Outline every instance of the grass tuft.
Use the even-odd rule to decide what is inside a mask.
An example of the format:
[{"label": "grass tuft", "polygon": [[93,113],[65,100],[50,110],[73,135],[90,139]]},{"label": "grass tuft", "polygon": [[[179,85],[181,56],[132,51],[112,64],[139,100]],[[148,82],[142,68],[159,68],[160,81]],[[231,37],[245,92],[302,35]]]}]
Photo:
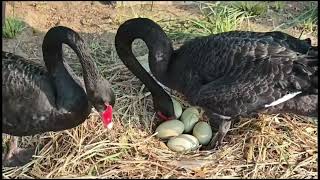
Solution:
[{"label": "grass tuft", "polygon": [[305,12],[301,14],[301,18],[302,26],[304,29],[311,32],[316,31],[316,29],[318,25],[318,7],[313,5],[310,5],[308,9]]},{"label": "grass tuft", "polygon": [[273,3],[270,7],[271,8],[278,12],[279,12],[283,11],[285,7],[285,3],[282,1],[277,1]]},{"label": "grass tuft", "polygon": [[231,4],[231,7],[238,11],[238,12],[242,12],[245,16],[259,16],[264,15],[266,14],[268,10],[268,6],[267,3],[263,2],[257,2],[243,1],[239,1]]},{"label": "grass tuft", "polygon": [[275,30],[282,29],[286,29],[294,27],[296,27],[300,28],[309,32],[313,32],[317,31],[318,24],[318,6],[314,5],[314,3],[310,3],[310,5],[303,11],[297,16],[296,16],[292,18],[287,22],[281,24],[275,28],[273,29]]},{"label": "grass tuft", "polygon": [[13,17],[10,17],[6,18],[3,30],[3,36],[6,38],[15,38],[18,34],[22,32],[25,27],[25,24],[20,20]]},{"label": "grass tuft", "polygon": [[178,40],[184,39],[193,38],[197,36],[206,36],[211,34],[215,34],[223,32],[232,31],[241,28],[244,22],[249,22],[249,18],[256,16],[251,14],[246,11],[242,11],[241,9],[233,7],[233,5],[228,5],[217,3],[199,3],[199,8],[203,17],[197,18],[188,19],[177,21],[175,23],[167,25],[163,25],[163,27],[171,39]]}]

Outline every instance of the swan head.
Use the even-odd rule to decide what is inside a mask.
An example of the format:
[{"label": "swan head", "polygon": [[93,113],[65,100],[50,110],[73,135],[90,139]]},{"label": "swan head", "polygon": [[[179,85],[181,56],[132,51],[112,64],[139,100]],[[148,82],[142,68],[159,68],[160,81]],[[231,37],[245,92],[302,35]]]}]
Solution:
[{"label": "swan head", "polygon": [[102,119],[103,124],[105,128],[111,129],[113,124],[112,121],[112,110],[115,103],[115,96],[110,84],[107,80],[103,79],[99,80],[95,87],[95,88],[90,94],[89,98],[92,104],[99,114]]},{"label": "swan head", "polygon": [[163,120],[169,120],[176,119],[173,102],[169,95],[164,97],[154,97],[153,100],[155,110],[157,115]]}]

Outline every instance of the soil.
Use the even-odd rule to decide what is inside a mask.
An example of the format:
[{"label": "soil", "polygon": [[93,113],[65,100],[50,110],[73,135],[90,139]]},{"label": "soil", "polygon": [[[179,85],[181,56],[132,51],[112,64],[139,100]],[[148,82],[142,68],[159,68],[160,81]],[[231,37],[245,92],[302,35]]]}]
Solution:
[{"label": "soil", "polygon": [[[24,21],[27,26],[23,32],[14,39],[3,39],[3,50],[13,52],[29,58],[37,58],[41,57],[41,46],[44,35],[50,27],[61,25],[69,27],[80,33],[82,37],[90,43],[94,39],[98,39],[106,43],[112,44],[114,36],[118,26],[125,20],[137,16],[137,13],[142,16],[147,15],[157,19],[171,19],[185,17],[184,18],[201,16],[198,8],[195,4],[191,5],[172,4],[172,5],[144,4],[132,6],[115,6],[107,5],[98,1],[64,2],[40,2],[42,1],[35,2],[31,1],[27,2],[22,1],[18,2],[6,2],[6,17],[10,16],[14,16]],[[285,13],[277,18],[262,18],[254,19],[255,23],[251,23],[251,29],[257,31],[265,31],[272,30],[272,27],[283,21],[286,18]],[[285,12],[290,11],[291,14],[296,14],[302,11],[307,4],[303,2],[296,2],[288,1],[285,7]],[[302,38],[311,38],[313,44],[317,44],[317,34],[304,33]],[[302,30],[292,28],[284,31],[298,37]]]}]

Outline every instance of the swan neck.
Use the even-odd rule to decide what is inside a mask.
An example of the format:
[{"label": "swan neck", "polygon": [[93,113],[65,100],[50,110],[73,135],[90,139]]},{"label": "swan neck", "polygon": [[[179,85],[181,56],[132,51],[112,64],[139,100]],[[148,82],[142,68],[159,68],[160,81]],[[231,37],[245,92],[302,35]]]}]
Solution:
[{"label": "swan neck", "polygon": [[91,90],[92,92],[95,87],[95,83],[99,77],[99,74],[97,70],[96,66],[91,57],[88,51],[84,42],[78,34],[72,30],[68,28],[62,27],[56,27],[49,30],[44,39],[42,48],[43,52],[44,60],[49,73],[54,77],[59,76],[62,70],[61,68],[65,69],[64,64],[63,66],[62,44],[67,44],[77,55],[80,61],[82,68],[84,80],[87,92]]},{"label": "swan neck", "polygon": [[136,39],[140,38],[145,42],[149,50],[149,63],[150,69],[152,73],[160,82],[166,79],[167,66],[168,66],[172,52],[172,48],[171,43],[168,39],[163,31],[160,26],[150,20],[143,18],[139,18],[130,20],[123,24],[119,27],[115,39],[115,44],[118,55],[123,62],[133,74],[141,80],[147,87],[154,97],[159,97],[169,99],[170,97],[156,81],[150,75],[141,65],[134,55],[132,51],[132,42]]}]

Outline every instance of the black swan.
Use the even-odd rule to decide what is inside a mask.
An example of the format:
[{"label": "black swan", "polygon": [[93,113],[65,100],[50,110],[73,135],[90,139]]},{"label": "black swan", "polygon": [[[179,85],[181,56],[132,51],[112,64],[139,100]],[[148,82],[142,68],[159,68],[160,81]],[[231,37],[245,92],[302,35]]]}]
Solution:
[{"label": "black swan", "polygon": [[[69,129],[77,126],[85,121],[91,111],[91,103],[98,112],[99,112],[106,127],[111,128],[112,124],[112,107],[115,102],[115,97],[113,91],[109,82],[100,75],[94,62],[88,51],[84,41],[76,32],[69,28],[61,26],[57,26],[50,29],[45,35],[42,46],[43,58],[45,66],[8,52],[2,52],[2,132],[14,136],[26,136],[33,135],[50,131],[59,131]],[[8,166],[25,164],[30,159],[32,155],[30,150],[17,149],[17,138],[15,138],[4,160]],[[62,44],[64,43],[71,47],[76,53],[82,66],[85,88],[80,80],[73,72],[71,68],[63,59],[63,55]]]},{"label": "black swan", "polygon": [[160,26],[148,18],[135,18],[124,22],[118,29],[115,40],[117,54],[130,71],[142,81],[152,94],[155,111],[165,119],[170,119],[174,118],[173,106],[170,97],[142,67],[133,55],[131,46],[133,41],[138,38],[142,39],[146,44],[149,50],[149,65],[152,73],[160,83],[185,95],[191,105],[195,105],[203,108],[209,118],[211,126],[220,128],[207,147],[202,149],[211,149],[221,144],[231,125],[231,120],[237,119],[241,116],[250,116],[259,112],[270,113],[283,113],[287,112],[307,116],[318,116],[318,86],[318,58],[317,47],[312,47],[309,40],[300,40],[281,32],[254,32],[234,31],[196,38],[186,43],[178,49],[174,50],[170,41]]}]

